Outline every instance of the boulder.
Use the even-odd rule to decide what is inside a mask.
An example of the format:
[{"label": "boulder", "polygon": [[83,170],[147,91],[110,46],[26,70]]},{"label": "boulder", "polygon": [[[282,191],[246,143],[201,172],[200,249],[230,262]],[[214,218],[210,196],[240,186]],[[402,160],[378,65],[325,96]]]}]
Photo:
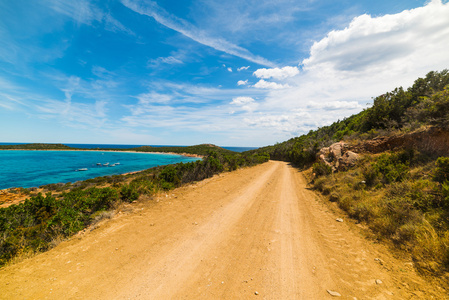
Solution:
[{"label": "boulder", "polygon": [[317,154],[317,159],[321,162],[331,167],[333,172],[340,170],[345,170],[350,167],[354,166],[359,159],[359,155],[352,151],[348,151],[349,147],[348,143],[341,142],[332,144],[330,147],[325,147],[321,149]]},{"label": "boulder", "polygon": [[324,157],[328,157],[330,153],[330,148],[328,147],[323,147],[325,148],[321,148],[319,152],[318,151],[317,155],[319,158],[322,154]]},{"label": "boulder", "polygon": [[338,159],[338,163],[337,168],[339,171],[347,170],[349,168],[354,167],[359,159],[359,155],[356,153],[351,151],[347,151]]},{"label": "boulder", "polygon": [[341,141],[333,144],[329,147],[330,151],[330,153],[336,161],[344,154],[349,147],[347,146],[349,145]]}]

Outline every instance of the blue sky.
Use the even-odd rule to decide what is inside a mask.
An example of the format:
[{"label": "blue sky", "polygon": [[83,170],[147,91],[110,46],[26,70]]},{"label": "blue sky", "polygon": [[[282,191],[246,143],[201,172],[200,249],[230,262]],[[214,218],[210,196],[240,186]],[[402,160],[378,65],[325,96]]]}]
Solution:
[{"label": "blue sky", "polygon": [[211,143],[223,146],[262,146],[284,141],[358,112],[367,107],[374,97],[400,86],[408,87],[417,78],[432,70],[440,71],[449,67],[449,4],[445,1],[356,1],[304,0],[175,1],[119,0],[115,1],[63,0],[0,0],[0,142],[37,142],[172,145],[187,145]]}]

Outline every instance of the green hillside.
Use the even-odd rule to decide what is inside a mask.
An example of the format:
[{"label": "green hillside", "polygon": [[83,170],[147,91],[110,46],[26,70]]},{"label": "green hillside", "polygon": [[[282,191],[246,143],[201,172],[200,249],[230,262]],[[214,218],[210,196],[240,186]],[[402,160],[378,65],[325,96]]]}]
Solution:
[{"label": "green hillside", "polygon": [[342,139],[357,139],[364,140],[378,136],[390,134],[399,131],[408,131],[416,129],[424,125],[430,124],[440,126],[446,126],[449,120],[449,93],[448,89],[449,81],[449,70],[444,70],[440,72],[429,72],[426,77],[417,79],[411,87],[405,90],[401,87],[375,98],[373,106],[364,110],[358,114],[310,132],[306,134],[272,146],[263,147],[251,152],[268,152],[272,159],[282,160],[292,162],[300,166],[304,166],[315,161],[315,157],[318,150]]},{"label": "green hillside", "polygon": [[[449,94],[449,71],[445,70],[440,72],[429,72],[425,78],[419,78],[409,89],[398,88],[391,92],[376,97],[372,106],[353,116],[284,142],[252,151],[256,153],[268,152],[272,159],[289,161],[301,168],[313,167],[310,178],[312,186],[345,211],[350,218],[365,225],[373,239],[385,242],[413,259],[414,264],[419,271],[441,276],[449,272],[449,156]],[[346,148],[359,153],[353,154],[359,158],[355,166],[346,170],[335,171],[330,163],[317,158],[320,149],[331,145],[342,140]],[[382,142],[387,145],[376,150],[373,145],[382,146]],[[331,148],[325,148],[320,153],[324,153]]]}]

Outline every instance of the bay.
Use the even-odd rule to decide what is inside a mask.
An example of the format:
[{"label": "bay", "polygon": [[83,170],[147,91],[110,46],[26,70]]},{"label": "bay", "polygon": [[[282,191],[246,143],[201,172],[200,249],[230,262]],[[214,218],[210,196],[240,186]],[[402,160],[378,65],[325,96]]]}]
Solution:
[{"label": "bay", "polygon": [[[22,187],[26,188],[39,186],[52,183],[61,183],[74,182],[107,175],[116,175],[136,171],[144,170],[152,167],[182,162],[186,163],[198,160],[200,158],[182,156],[173,154],[141,153],[110,151],[42,151],[6,150],[0,152],[0,189],[15,187]],[[80,169],[88,169],[85,171],[76,171]]]},{"label": "bay", "polygon": [[[75,144],[65,143],[63,144],[73,148],[92,149],[104,148],[111,149],[127,149],[144,146],[146,145],[137,145],[115,144]],[[222,146],[222,148],[236,152],[242,152],[257,149],[257,147],[240,147],[226,146]],[[163,145],[149,145],[152,147],[187,147],[185,146]],[[0,145],[13,145],[30,144],[28,143],[14,143],[0,142]]]}]

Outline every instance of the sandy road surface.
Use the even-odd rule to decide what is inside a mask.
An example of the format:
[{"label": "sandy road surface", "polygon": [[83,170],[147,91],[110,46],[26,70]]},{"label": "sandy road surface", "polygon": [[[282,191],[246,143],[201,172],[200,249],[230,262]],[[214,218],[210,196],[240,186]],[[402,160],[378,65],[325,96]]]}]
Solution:
[{"label": "sandy road surface", "polygon": [[[356,226],[347,222],[336,222],[337,215],[321,202],[314,193],[306,189],[306,183],[301,173],[282,162],[272,162],[226,174],[176,190],[166,197],[133,205],[133,212],[120,214],[89,233],[61,244],[48,252],[0,270],[0,299],[259,299],[322,299],[333,298],[327,290],[338,292],[343,299],[443,299],[448,295],[444,290],[425,281],[416,275],[409,263],[394,259],[381,247],[361,238]],[[376,258],[384,260],[381,265]]]}]

